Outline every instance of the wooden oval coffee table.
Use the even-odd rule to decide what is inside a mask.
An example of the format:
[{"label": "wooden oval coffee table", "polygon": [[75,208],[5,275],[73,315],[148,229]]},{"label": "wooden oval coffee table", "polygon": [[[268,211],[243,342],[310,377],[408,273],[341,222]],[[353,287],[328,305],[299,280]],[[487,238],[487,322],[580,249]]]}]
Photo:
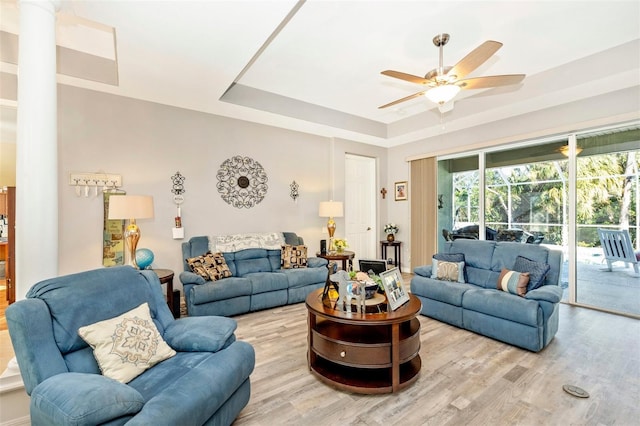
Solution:
[{"label": "wooden oval coffee table", "polygon": [[420,347],[420,322],[416,316],[421,310],[421,303],[416,296],[410,294],[410,300],[395,311],[387,312],[386,306],[380,313],[360,313],[337,310],[322,301],[322,288],[309,294],[306,300],[308,312],[308,365],[311,372],[322,381],[339,389],[356,393],[371,394],[390,393],[403,389],[415,381],[421,368]]}]

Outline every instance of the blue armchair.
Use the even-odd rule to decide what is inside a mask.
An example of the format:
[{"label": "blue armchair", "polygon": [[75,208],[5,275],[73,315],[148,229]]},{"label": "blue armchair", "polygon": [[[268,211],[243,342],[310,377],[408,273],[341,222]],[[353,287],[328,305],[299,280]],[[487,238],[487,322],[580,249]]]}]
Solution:
[{"label": "blue armchair", "polygon": [[[30,411],[32,425],[47,424],[174,425],[231,424],[248,402],[250,395],[250,376],[255,364],[255,354],[252,345],[235,339],[236,320],[222,317],[205,317],[174,319],[165,301],[158,278],[153,271],[138,271],[128,266],[123,266],[83,272],[42,281],[31,288],[26,298],[8,307],[6,314],[10,336],[27,393],[31,396]],[[146,303],[155,328],[174,355],[152,366],[126,383],[103,375],[93,349],[78,334],[79,328],[123,315]]]}]

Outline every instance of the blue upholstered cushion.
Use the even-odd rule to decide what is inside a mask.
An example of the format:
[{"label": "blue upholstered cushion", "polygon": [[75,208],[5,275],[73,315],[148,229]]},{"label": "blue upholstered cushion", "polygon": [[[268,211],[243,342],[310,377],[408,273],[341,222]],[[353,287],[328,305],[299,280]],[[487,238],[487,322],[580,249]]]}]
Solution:
[{"label": "blue upholstered cushion", "polygon": [[[53,319],[53,331],[57,345],[63,355],[83,348],[88,344],[76,333],[80,327],[117,316],[153,299],[149,285],[142,274],[129,266],[115,267],[83,272],[41,281],[32,287],[27,293],[27,298],[37,298],[45,301]],[[155,319],[156,307],[150,302],[151,316]],[[86,300],[86,304],[74,303],[69,303],[70,300]],[[161,334],[163,330],[160,325],[156,324]]]},{"label": "blue upholstered cushion", "polygon": [[529,272],[530,274],[529,283],[527,287],[527,291],[533,290],[541,286],[546,276],[550,269],[550,265],[542,262],[537,262],[522,256],[517,256],[513,269],[518,272]]},{"label": "blue upholstered cushion", "polygon": [[[100,424],[119,417],[135,414],[141,410],[145,403],[143,396],[134,388],[103,376],[95,374],[73,373],[66,373],[53,376],[44,381],[37,386],[31,396],[31,404],[39,409],[31,412],[37,414],[41,412],[46,419],[54,424],[77,425]],[[38,424],[38,419],[32,419],[34,424]]]},{"label": "blue upholstered cushion", "polygon": [[234,333],[237,327],[236,321],[230,318],[215,316],[206,316],[202,317],[192,317],[182,318],[171,323],[167,328],[163,337],[168,344],[173,348],[179,351],[192,352],[198,352],[202,351],[213,352],[217,352],[226,347],[235,341],[235,337]]},{"label": "blue upholstered cushion", "polygon": [[463,253],[437,253],[433,255],[433,258],[440,261],[455,262],[463,262],[465,261],[465,257]]}]

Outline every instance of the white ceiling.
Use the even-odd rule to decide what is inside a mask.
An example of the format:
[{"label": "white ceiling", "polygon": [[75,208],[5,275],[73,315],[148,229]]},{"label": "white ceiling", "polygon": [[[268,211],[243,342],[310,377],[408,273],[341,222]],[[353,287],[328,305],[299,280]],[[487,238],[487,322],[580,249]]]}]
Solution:
[{"label": "white ceiling", "polygon": [[[443,132],[441,120],[450,131],[640,84],[640,1],[305,1],[122,1],[63,1],[61,13],[75,15],[116,28],[119,86],[112,86],[60,75],[59,82],[155,102],[332,137],[339,137],[384,146],[393,146]],[[453,111],[442,115],[433,103],[421,97],[381,111],[376,107],[422,90],[416,85],[380,75],[381,71],[389,68],[421,76],[438,65],[438,51],[431,39],[441,31],[452,35],[444,50],[444,65],[452,65],[486,40],[501,41],[505,46],[470,76],[523,73],[528,76],[521,85],[485,91],[475,90],[463,91],[457,97]]]}]

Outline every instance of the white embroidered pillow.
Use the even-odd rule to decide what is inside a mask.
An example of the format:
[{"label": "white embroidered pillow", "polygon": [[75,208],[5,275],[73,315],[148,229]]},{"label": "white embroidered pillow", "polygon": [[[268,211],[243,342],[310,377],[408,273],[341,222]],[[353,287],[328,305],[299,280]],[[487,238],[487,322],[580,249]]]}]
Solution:
[{"label": "white embroidered pillow", "polygon": [[465,283],[464,276],[464,272],[465,262],[452,262],[432,259],[432,274],[431,278],[439,280],[456,282]]},{"label": "white embroidered pillow", "polygon": [[93,348],[95,358],[104,376],[114,379],[122,383],[127,383],[154,365],[177,354],[172,348],[168,346],[159,333],[151,317],[147,302],[130,311],[117,317],[82,327],[78,330],[79,336]]}]

